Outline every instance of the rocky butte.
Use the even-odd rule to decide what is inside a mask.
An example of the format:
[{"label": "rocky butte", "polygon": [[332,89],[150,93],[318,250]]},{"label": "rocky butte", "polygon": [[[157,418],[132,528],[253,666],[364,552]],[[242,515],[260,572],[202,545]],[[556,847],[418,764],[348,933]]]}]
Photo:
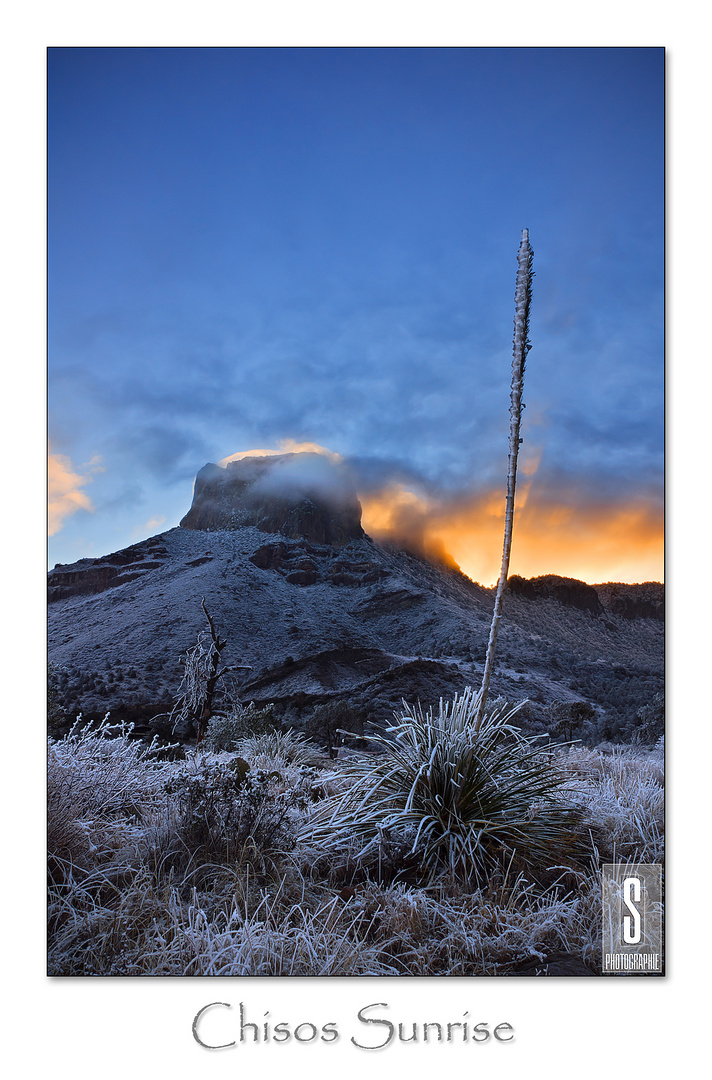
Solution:
[{"label": "rocky butte", "polygon": [[[271,703],[287,721],[302,726],[317,704],[345,699],[378,724],[389,722],[403,698],[428,705],[480,682],[493,602],[493,591],[470,580],[458,570],[375,542],[361,528],[361,508],[345,468],[321,455],[304,453],[239,459],[222,467],[209,463],[197,474],[192,504],[179,526],[115,553],[54,568],[49,575],[49,657],[56,670],[58,700],[69,713],[131,720],[143,731],[175,701],[182,672],[181,658],[206,628],[202,598],[228,644],[224,662],[250,665],[236,691],[243,702]],[[512,578],[506,598],[491,694],[530,700],[523,721],[533,730],[545,730],[550,702],[590,702],[614,738],[663,687],[663,587],[656,583],[591,585],[551,574],[531,580]]]},{"label": "rocky butte", "polygon": [[181,528],[196,530],[234,529],[251,525],[266,533],[279,533],[290,539],[304,539],[313,543],[340,546],[365,535],[361,527],[361,507],[352,484],[342,467],[317,453],[291,453],[277,456],[247,457],[229,463],[223,468],[214,464],[206,464],[196,476],[192,507],[179,524]]}]

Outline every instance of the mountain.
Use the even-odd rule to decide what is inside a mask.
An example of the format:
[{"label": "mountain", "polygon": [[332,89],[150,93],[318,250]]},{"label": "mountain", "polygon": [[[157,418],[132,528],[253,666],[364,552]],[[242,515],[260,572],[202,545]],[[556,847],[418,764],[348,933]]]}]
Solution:
[{"label": "mountain", "polygon": [[[249,665],[237,688],[241,700],[270,703],[291,722],[303,724],[316,704],[344,698],[376,723],[388,722],[403,698],[430,704],[480,681],[493,604],[493,591],[471,581],[456,568],[375,543],[361,528],[359,503],[344,470],[321,455],[291,454],[206,465],[197,475],[192,506],[179,526],[108,556],[55,567],[48,576],[49,656],[57,682],[58,701],[70,714],[103,715],[134,721],[140,731],[174,703],[182,673],[181,658],[207,627],[202,599],[227,643],[224,662]],[[513,700],[529,699],[522,722],[532,730],[544,730],[551,701],[587,701],[596,707],[607,738],[628,731],[640,706],[647,705],[663,687],[664,588],[657,583],[596,585],[549,575],[529,580],[513,576],[508,584],[491,693]]]},{"label": "mountain", "polygon": [[341,466],[316,453],[291,453],[266,457],[248,457],[230,462],[223,468],[209,462],[196,476],[192,506],[180,523],[180,527],[201,531],[237,528],[252,525],[267,533],[279,533],[288,538],[307,540],[317,544],[341,545],[364,536],[361,526],[361,508],[351,481]]}]

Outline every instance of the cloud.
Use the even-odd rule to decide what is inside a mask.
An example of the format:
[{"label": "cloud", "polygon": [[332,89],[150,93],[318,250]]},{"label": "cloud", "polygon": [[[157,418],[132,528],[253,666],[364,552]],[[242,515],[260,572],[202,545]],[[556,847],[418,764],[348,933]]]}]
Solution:
[{"label": "cloud", "polygon": [[[94,535],[106,530],[98,545],[110,547],[109,524],[120,516],[128,535],[140,517],[161,514],[176,522],[188,508],[193,478],[205,462],[227,463],[245,457],[310,451],[345,465],[367,513],[394,516],[394,527],[420,550],[449,552],[473,578],[488,582],[496,579],[501,548],[500,524],[484,530],[489,494],[502,491],[506,474],[510,358],[508,289],[502,317],[463,315],[467,307],[423,298],[419,305],[381,301],[365,291],[363,303],[289,304],[282,309],[236,304],[229,314],[204,319],[200,299],[194,324],[176,312],[174,321],[119,326],[96,342],[106,362],[96,366],[87,354],[83,368],[69,350],[55,380],[54,405],[63,422],[53,433],[75,460],[86,460],[96,447],[112,462],[112,478],[95,495]],[[650,556],[635,575],[636,551],[613,543],[619,506],[658,506],[663,477],[661,380],[655,341],[638,323],[625,331],[593,320],[591,325],[557,329],[556,336],[540,325],[529,362],[512,572],[537,573],[555,570],[553,545],[531,533],[526,561],[522,517],[524,509],[573,508],[579,521],[591,524],[586,544],[579,538],[559,566],[576,577],[661,577],[662,559]],[[609,538],[609,565],[596,556],[594,518]],[[427,513],[403,505],[403,492],[427,502]],[[470,508],[473,541],[468,542],[461,517]],[[260,448],[229,453],[231,446]]]},{"label": "cloud", "polygon": [[165,516],[156,515],[150,518],[143,524],[135,526],[132,532],[132,538],[142,538],[148,535],[152,535],[166,520]]},{"label": "cloud", "polygon": [[278,441],[278,449],[257,449],[236,452],[220,460],[217,464],[223,468],[230,462],[249,457],[273,456],[294,453],[312,453],[324,456],[336,464],[344,461],[342,456],[314,442],[299,442],[291,438],[283,438]]},{"label": "cloud", "polygon": [[[63,526],[66,519],[80,510],[93,512],[94,506],[87,494],[82,490],[83,486],[91,482],[93,476],[76,473],[69,457],[65,455],[57,454],[50,451],[48,459],[48,529],[50,537],[55,535]],[[94,456],[85,466],[93,472],[103,471],[98,457]]]},{"label": "cloud", "polygon": [[[426,282],[403,281],[404,294],[381,296],[373,284],[311,304],[304,297],[283,303],[237,300],[228,314],[199,296],[181,311],[161,307],[104,327],[89,343],[54,355],[53,409],[63,418],[56,437],[70,447],[78,431],[112,461],[112,476],[131,477],[148,493],[157,486],[187,484],[206,461],[228,462],[240,456],[333,448],[349,461],[368,458],[396,462],[441,492],[494,487],[506,472],[508,395],[511,360],[509,285],[503,293],[502,310],[490,311],[488,285],[475,274],[466,291],[479,297],[475,307],[460,294],[446,300]],[[543,275],[536,298],[537,325],[525,389],[524,446],[542,443],[548,472],[555,461],[580,485],[606,481],[619,495],[635,496],[641,481],[662,483],[660,340],[639,313],[632,319],[594,319],[584,327],[547,329],[546,312],[554,316],[563,306]],[[223,455],[232,446],[271,448]],[[93,344],[104,362],[97,366],[88,345]]]}]

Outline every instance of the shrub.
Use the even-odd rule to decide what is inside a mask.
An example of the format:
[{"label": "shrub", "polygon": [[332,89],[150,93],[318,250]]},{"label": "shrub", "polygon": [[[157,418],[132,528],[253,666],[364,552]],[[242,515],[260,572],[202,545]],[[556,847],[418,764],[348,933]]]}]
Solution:
[{"label": "shrub", "polygon": [[61,703],[60,682],[62,671],[55,663],[49,663],[47,670],[47,725],[49,731],[55,731],[67,722],[67,715]]},{"label": "shrub", "polygon": [[634,743],[656,745],[659,739],[664,736],[665,716],[664,694],[661,692],[656,694],[650,703],[638,709],[636,716],[637,725],[634,729],[632,738]]},{"label": "shrub", "polygon": [[204,745],[207,750],[215,752],[237,750],[240,741],[246,737],[272,733],[278,730],[278,722],[275,717],[272,704],[259,708],[252,703],[246,706],[237,703],[225,714],[218,714],[211,717],[207,728]]},{"label": "shrub", "polygon": [[178,829],[188,850],[196,862],[240,863],[250,851],[258,860],[276,850],[278,845],[285,842],[290,809],[297,799],[293,792],[276,792],[273,781],[282,779],[279,773],[252,769],[243,758],[238,757],[226,762],[194,762],[176,772],[165,785],[166,794],[174,797],[178,811]]},{"label": "shrub", "polygon": [[586,701],[563,701],[559,700],[551,703],[549,710],[551,721],[549,725],[549,734],[555,738],[560,738],[568,742],[576,738],[580,738],[587,742],[595,741],[599,727],[596,723],[596,708]]},{"label": "shrub", "polygon": [[333,700],[317,706],[307,721],[305,727],[307,734],[321,745],[325,746],[331,756],[336,757],[336,748],[343,743],[345,734],[355,736],[359,739],[363,736],[364,724],[363,714],[344,700]]},{"label": "shrub", "polygon": [[108,712],[101,721],[83,724],[81,713],[65,738],[49,742],[48,757],[49,775],[55,791],[63,788],[70,791],[78,813],[83,816],[118,814],[138,816],[157,789],[162,766],[159,757],[164,747],[159,747],[157,739],[148,745],[132,738],[133,724],[111,724]]},{"label": "shrub", "polygon": [[399,722],[382,736],[368,737],[384,752],[375,763],[360,759],[350,767],[355,784],[345,795],[324,801],[302,833],[302,840],[337,849],[357,837],[362,843],[360,859],[376,864],[385,838],[406,839],[422,873],[430,880],[444,870],[470,884],[481,883],[495,867],[516,856],[529,863],[558,861],[578,850],[576,829],[581,813],[559,799],[564,777],[537,739],[525,737],[510,723],[521,706],[509,706],[500,699],[486,709],[478,732],[474,729],[479,696],[469,687],[462,695],[425,713],[420,705],[404,705]]},{"label": "shrub", "polygon": [[662,747],[649,754],[635,747],[618,747],[613,754],[605,754],[580,747],[571,747],[561,752],[561,763],[572,776],[578,774],[578,788],[580,804],[586,815],[585,828],[590,821],[594,826],[603,862],[614,862],[624,859],[641,862],[662,862],[664,853],[664,764]]},{"label": "shrub", "polygon": [[48,812],[48,851],[51,882],[57,883],[69,879],[76,873],[84,873],[111,855],[115,847],[123,843],[131,831],[132,823],[141,822],[155,804],[165,765],[158,760],[159,749],[155,741],[148,746],[130,738],[133,727],[109,723],[108,713],[101,722],[82,725],[80,715],[68,734],[60,740],[49,740],[47,796]]}]

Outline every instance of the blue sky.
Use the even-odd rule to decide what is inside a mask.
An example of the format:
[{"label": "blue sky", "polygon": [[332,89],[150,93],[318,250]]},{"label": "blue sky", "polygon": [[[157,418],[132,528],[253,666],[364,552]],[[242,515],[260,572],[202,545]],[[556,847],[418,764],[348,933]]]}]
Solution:
[{"label": "blue sky", "polygon": [[414,494],[428,528],[436,528],[466,569],[465,547],[480,581],[492,572],[471,553],[493,539],[477,528],[506,474],[514,279],[520,231],[529,227],[536,275],[526,382],[521,530],[515,537],[512,571],[630,580],[661,576],[663,445],[664,52],[654,48],[185,48],[49,49],[49,425],[55,494],[49,564],[104,554],[177,523],[190,504],[193,476],[204,463],[257,447],[278,448],[282,440],[316,443],[344,456],[365,502],[396,491]]}]

